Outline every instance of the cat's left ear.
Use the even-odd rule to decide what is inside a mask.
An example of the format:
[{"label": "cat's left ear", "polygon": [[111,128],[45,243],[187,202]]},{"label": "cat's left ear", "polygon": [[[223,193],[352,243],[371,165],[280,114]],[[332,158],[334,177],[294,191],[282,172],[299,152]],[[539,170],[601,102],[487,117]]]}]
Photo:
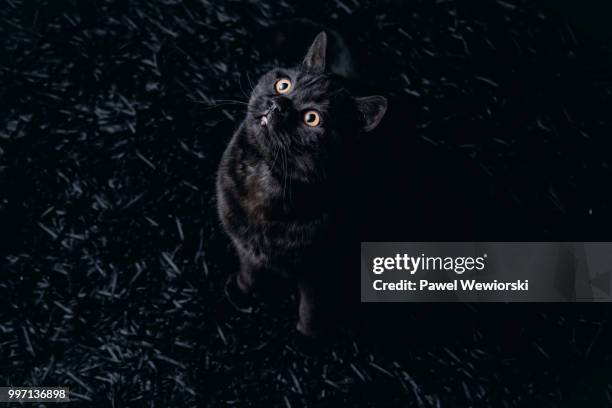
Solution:
[{"label": "cat's left ear", "polygon": [[372,130],[379,124],[387,110],[387,100],[385,97],[376,95],[377,96],[359,97],[354,99],[356,108],[361,117],[361,124],[362,128],[366,133]]},{"label": "cat's left ear", "polygon": [[310,47],[302,63],[302,67],[306,70],[317,74],[323,73],[325,69],[327,41],[327,34],[323,31],[317,35],[317,36]]}]

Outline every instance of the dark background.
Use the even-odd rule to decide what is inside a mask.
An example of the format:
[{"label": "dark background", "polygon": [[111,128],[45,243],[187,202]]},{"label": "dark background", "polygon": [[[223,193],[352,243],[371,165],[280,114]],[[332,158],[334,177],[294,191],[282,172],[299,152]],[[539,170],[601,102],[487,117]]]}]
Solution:
[{"label": "dark background", "polygon": [[612,198],[609,139],[612,134],[610,32],[607,9],[591,1],[574,6],[556,2],[361,1],[279,2],[196,1],[122,2],[4,0],[0,6],[0,378],[2,385],[69,386],[79,405],[121,406],[434,406],[610,406],[612,401],[609,305],[380,305],[352,318],[361,322],[317,350],[306,349],[294,338],[295,296],[259,306],[251,315],[239,316],[227,307],[221,286],[237,262],[216,217],[213,182],[220,155],[245,111],[242,105],[227,100],[246,100],[252,82],[273,63],[297,63],[313,33],[306,29],[289,31],[292,42],[285,49],[271,40],[291,18],[307,18],[339,32],[351,46],[360,71],[359,90],[388,96],[390,111],[377,132],[356,143],[364,171],[354,184],[360,186],[361,236],[354,241],[373,239],[610,240]]}]

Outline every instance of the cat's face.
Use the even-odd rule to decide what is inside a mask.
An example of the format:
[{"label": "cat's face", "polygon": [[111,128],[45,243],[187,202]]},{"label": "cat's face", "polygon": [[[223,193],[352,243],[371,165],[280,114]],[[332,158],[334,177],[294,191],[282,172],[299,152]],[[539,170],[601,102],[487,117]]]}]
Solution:
[{"label": "cat's face", "polygon": [[369,131],[379,123],[386,110],[386,99],[379,96],[360,98],[353,98],[342,87],[338,80],[325,72],[326,34],[321,32],[316,38],[300,66],[292,69],[275,69],[262,76],[253,90],[249,103],[246,125],[249,133],[255,136],[262,147],[275,155],[280,148],[295,155],[314,159],[325,154],[334,145],[348,137],[353,137],[361,130]]},{"label": "cat's face", "polygon": [[337,136],[338,130],[347,125],[342,123],[342,106],[349,107],[345,100],[347,96],[340,95],[332,78],[324,74],[314,73],[299,69],[274,69],[260,78],[250,98],[247,121],[251,131],[259,136],[266,143],[275,148],[279,146],[294,150],[299,148],[318,149]]}]

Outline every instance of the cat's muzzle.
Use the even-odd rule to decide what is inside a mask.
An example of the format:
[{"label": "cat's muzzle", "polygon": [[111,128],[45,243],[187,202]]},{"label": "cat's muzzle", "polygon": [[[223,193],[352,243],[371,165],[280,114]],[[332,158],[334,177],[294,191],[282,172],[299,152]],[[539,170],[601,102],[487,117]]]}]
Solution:
[{"label": "cat's muzzle", "polygon": [[290,103],[288,99],[281,97],[276,97],[271,101],[271,105],[261,117],[260,122],[261,127],[267,127],[272,115],[286,116]]},{"label": "cat's muzzle", "polygon": [[260,125],[263,127],[267,127],[269,121],[273,111],[273,108],[271,107],[270,106],[260,118]]},{"label": "cat's muzzle", "polygon": [[261,116],[260,125],[263,127],[267,127],[268,121],[268,114]]}]

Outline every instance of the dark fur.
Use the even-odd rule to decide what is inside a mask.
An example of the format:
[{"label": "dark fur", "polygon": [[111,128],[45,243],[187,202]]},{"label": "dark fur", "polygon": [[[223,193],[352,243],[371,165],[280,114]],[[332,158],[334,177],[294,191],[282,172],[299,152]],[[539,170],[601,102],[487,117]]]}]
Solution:
[{"label": "dark fur", "polygon": [[[256,295],[267,277],[280,275],[291,277],[297,281],[300,293],[300,302],[298,330],[307,335],[316,335],[322,327],[324,309],[319,295],[325,284],[317,263],[333,249],[333,206],[338,185],[344,148],[362,132],[371,130],[379,123],[386,110],[386,100],[382,97],[353,98],[342,86],[340,80],[325,72],[326,35],[322,32],[314,41],[301,65],[292,69],[275,69],[262,76],[252,92],[246,117],[232,138],[222,158],[217,179],[218,210],[224,227],[234,244],[240,260],[240,270],[236,277],[240,292]],[[321,114],[321,126],[312,128],[302,122],[303,111],[316,109]],[[280,78],[289,78],[292,83],[291,91],[283,95],[277,94],[273,85]],[[262,126],[261,118],[267,111],[269,118],[268,126]]]}]

